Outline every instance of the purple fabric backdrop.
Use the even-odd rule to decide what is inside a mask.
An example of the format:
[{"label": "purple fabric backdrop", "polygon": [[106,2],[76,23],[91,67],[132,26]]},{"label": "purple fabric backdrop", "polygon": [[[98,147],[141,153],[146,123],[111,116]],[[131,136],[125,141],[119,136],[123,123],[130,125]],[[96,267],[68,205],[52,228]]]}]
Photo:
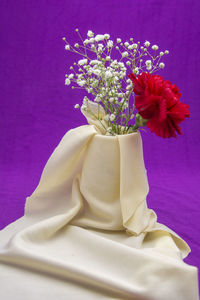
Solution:
[{"label": "purple fabric backdrop", "polygon": [[63,36],[67,37],[73,42],[77,41],[74,30],[77,26],[84,36],[89,28],[96,33],[110,33],[112,38],[120,37],[127,39],[132,36],[137,40],[143,41],[148,40],[159,45],[163,50],[168,49],[171,53],[165,58],[166,68],[162,73],[165,78],[178,85],[182,94],[182,101],[190,105],[191,117],[182,124],[183,134],[176,139],[165,140],[149,133],[143,133],[144,155],[149,178],[150,190],[148,201],[149,206],[157,211],[158,221],[165,224],[174,230],[187,241],[193,251],[185,261],[200,267],[199,221],[200,217],[199,198],[199,184],[200,180],[199,163],[200,139],[199,97],[200,41],[199,37],[200,25],[200,2],[196,0],[107,0],[97,1],[87,0],[83,1],[79,0],[49,0],[0,0],[0,35],[1,39],[0,58],[1,63],[0,86],[1,93],[0,108],[0,129],[0,229],[23,215],[24,211],[25,198],[31,194],[37,185],[43,168],[48,158],[64,134],[69,129],[86,123],[85,119],[79,112],[74,110],[73,105],[82,100],[82,94],[64,85],[64,75],[67,71],[74,57],[64,50]]}]

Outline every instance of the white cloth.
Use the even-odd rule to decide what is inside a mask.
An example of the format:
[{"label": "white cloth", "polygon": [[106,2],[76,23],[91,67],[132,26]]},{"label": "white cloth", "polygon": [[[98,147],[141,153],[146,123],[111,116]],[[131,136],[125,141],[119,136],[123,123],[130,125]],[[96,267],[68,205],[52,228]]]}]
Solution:
[{"label": "white cloth", "polygon": [[31,196],[26,199],[25,216],[11,224],[0,232],[0,299],[6,300],[65,299],[119,299],[178,300],[198,300],[197,268],[188,265],[183,262],[190,250],[189,246],[174,232],[162,224],[157,223],[157,218],[155,212],[147,207],[146,198],[148,191],[148,183],[143,158],[142,140],[139,132],[126,135],[108,136],[99,134],[93,125],[84,125],[67,132],[45,166],[39,185]]}]

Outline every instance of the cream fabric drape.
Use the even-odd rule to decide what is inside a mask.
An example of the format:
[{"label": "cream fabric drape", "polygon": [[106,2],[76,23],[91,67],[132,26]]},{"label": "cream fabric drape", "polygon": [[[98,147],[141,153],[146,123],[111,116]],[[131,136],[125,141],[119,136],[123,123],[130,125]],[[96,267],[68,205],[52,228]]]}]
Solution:
[{"label": "cream fabric drape", "polygon": [[139,131],[128,135],[109,136],[101,135],[93,125],[85,125],[68,131],[59,144],[48,161],[43,171],[39,185],[31,196],[26,199],[25,216],[11,224],[0,232],[0,299],[8,300],[39,299],[107,299],[198,300],[197,268],[184,263],[183,260],[190,251],[189,246],[174,232],[165,226],[158,223],[155,212],[147,207],[146,198],[149,188],[143,158],[142,140]]}]

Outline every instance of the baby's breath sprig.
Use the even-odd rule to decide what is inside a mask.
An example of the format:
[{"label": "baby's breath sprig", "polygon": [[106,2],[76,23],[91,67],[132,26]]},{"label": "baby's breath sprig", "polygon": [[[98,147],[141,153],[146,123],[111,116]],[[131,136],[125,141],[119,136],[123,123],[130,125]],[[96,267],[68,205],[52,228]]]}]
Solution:
[{"label": "baby's breath sprig", "polygon": [[[161,60],[163,56],[169,54],[168,50],[162,51],[157,54],[159,47],[155,45],[150,46],[150,41],[145,41],[142,46],[140,42],[135,42],[133,38],[128,41],[123,42],[121,38],[117,38],[115,42],[111,40],[109,34],[99,34],[95,35],[91,30],[88,31],[86,39],[83,39],[78,29],[76,31],[80,41],[75,43],[73,46],[63,37],[66,51],[72,52],[81,56],[81,59],[76,62],[70,67],[71,73],[65,75],[65,84],[68,85],[72,84],[72,89],[83,89],[87,91],[91,98],[85,97],[82,106],[76,103],[75,108],[80,108],[83,113],[90,122],[98,122],[101,128],[103,133],[108,135],[125,134],[138,129],[142,122],[134,112],[134,96],[132,83],[131,79],[127,79],[127,72],[133,72],[136,76],[143,72],[147,72],[152,73],[166,66]],[[135,119],[135,126],[128,123],[134,119]]]}]

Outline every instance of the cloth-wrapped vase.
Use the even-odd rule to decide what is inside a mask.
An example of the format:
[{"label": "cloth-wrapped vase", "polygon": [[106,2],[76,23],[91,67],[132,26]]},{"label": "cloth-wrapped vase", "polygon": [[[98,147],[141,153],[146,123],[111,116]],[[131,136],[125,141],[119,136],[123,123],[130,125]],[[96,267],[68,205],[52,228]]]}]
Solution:
[{"label": "cloth-wrapped vase", "polygon": [[167,227],[157,222],[156,213],[147,206],[146,199],[149,189],[146,171],[143,158],[142,140],[139,131],[124,135],[108,136],[101,134],[94,125],[84,125],[68,131],[52,154],[45,167],[38,186],[32,195],[26,199],[24,216],[0,232],[0,298],[5,300],[66,299],[84,300],[93,299],[178,300],[198,300],[197,268],[186,264],[183,260],[190,251],[189,246],[174,232]]}]

